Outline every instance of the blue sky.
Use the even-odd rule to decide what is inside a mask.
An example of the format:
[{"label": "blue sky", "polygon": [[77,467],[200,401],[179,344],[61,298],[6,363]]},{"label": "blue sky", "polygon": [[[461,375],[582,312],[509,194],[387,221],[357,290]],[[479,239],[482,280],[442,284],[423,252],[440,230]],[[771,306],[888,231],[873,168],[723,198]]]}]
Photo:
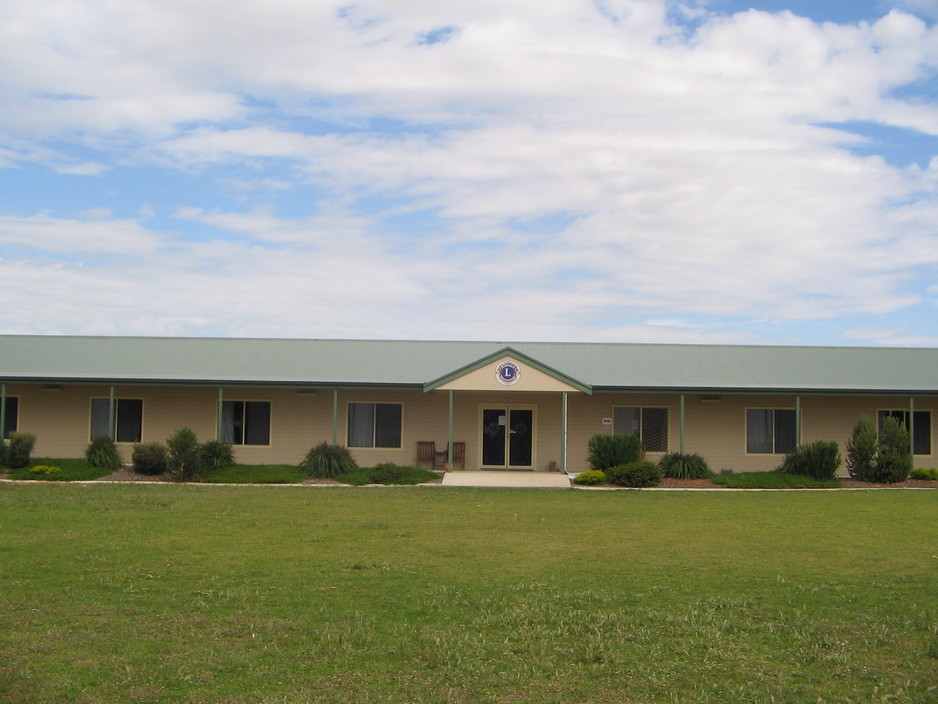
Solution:
[{"label": "blue sky", "polygon": [[938,346],[938,4],[933,0],[606,0],[437,2],[433,0],[317,1],[58,0],[0,6],[0,333],[25,333]]}]

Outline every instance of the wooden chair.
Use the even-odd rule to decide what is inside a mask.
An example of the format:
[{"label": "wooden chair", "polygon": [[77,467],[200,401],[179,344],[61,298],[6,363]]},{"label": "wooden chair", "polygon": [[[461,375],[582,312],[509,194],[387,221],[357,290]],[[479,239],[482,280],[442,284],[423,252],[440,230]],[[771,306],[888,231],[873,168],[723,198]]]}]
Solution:
[{"label": "wooden chair", "polygon": [[439,456],[436,450],[434,441],[417,441],[417,463],[425,461],[429,463],[430,468],[434,470],[442,467],[441,462],[439,465]]}]

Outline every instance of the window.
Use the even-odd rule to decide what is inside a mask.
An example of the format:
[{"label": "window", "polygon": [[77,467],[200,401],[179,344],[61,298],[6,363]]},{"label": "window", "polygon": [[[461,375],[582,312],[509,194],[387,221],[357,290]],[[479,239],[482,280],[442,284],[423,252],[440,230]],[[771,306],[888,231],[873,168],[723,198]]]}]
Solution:
[{"label": "window", "polygon": [[[931,411],[915,411],[913,427],[913,451],[915,455],[931,455]],[[879,410],[878,415],[878,429],[881,433],[886,417],[896,417],[907,429],[909,425],[909,410]]]},{"label": "window", "polygon": [[350,403],[348,415],[348,447],[368,447],[401,448],[402,404],[362,403]]},{"label": "window", "polygon": [[222,441],[234,445],[270,445],[270,426],[271,406],[270,402],[262,401],[222,401]]},{"label": "window", "polygon": [[15,432],[18,427],[18,397],[6,397],[5,400],[3,438],[8,437],[11,432]]},{"label": "window", "polygon": [[[142,435],[142,413],[143,401],[139,399],[115,399],[116,442],[140,442]],[[91,402],[91,439],[102,437],[111,437],[111,430],[109,426],[109,420],[110,398],[93,398]]]},{"label": "window", "polygon": [[614,407],[614,433],[624,435],[633,434],[638,436],[645,450],[651,452],[668,452],[668,408]]},{"label": "window", "polygon": [[758,454],[783,454],[794,451],[796,442],[796,411],[791,409],[747,409],[747,453]]}]

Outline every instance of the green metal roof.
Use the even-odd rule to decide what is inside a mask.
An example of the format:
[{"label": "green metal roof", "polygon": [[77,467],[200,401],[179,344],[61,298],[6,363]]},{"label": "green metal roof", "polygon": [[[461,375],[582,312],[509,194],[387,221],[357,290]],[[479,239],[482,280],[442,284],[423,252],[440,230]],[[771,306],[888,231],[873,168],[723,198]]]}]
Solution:
[{"label": "green metal roof", "polygon": [[315,386],[425,386],[509,348],[547,368],[598,392],[609,390],[638,390],[706,392],[755,391],[913,393],[938,393],[938,349],[576,343],[255,339],[44,336],[0,336],[0,380],[8,383],[23,380],[51,383],[81,382]]}]

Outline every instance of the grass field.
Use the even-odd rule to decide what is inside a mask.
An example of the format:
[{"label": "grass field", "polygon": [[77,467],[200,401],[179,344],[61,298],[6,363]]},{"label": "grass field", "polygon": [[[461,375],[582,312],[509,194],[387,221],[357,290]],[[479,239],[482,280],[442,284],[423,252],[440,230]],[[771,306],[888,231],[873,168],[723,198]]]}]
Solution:
[{"label": "grass field", "polygon": [[0,702],[152,702],[223,703],[352,702],[897,702],[938,703],[938,491],[735,493],[621,492],[415,488],[335,488],[15,484],[0,484]]}]

